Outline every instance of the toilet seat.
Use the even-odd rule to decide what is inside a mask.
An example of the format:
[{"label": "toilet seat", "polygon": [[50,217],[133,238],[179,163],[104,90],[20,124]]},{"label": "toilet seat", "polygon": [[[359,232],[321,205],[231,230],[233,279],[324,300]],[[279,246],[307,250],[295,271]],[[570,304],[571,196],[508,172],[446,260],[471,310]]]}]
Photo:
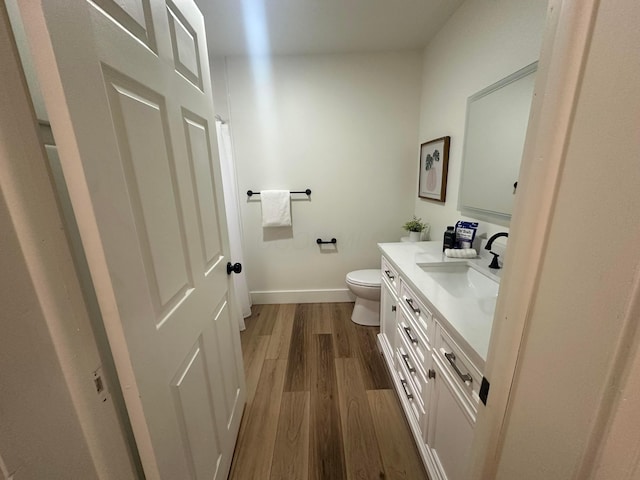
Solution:
[{"label": "toilet seat", "polygon": [[346,277],[346,281],[351,284],[366,287],[381,287],[381,269],[366,269],[364,270],[358,270],[348,273]]}]

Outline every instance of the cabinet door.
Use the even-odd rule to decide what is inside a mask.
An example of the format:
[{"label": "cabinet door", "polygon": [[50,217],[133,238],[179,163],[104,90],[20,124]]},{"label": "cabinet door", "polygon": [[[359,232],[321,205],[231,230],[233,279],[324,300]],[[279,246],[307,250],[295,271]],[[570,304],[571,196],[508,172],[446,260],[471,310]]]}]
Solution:
[{"label": "cabinet door", "polygon": [[381,334],[382,340],[388,348],[388,352],[391,353],[390,358],[392,364],[394,363],[393,352],[395,348],[395,341],[397,322],[397,306],[398,302],[395,294],[389,287],[384,280],[381,283],[381,295],[380,310]]},{"label": "cabinet door", "polygon": [[436,358],[432,360],[436,375],[435,379],[431,381],[432,393],[428,424],[428,433],[426,441],[443,479],[449,480],[466,480],[466,472],[468,467],[470,450],[473,438],[474,422],[463,406],[463,398]]}]

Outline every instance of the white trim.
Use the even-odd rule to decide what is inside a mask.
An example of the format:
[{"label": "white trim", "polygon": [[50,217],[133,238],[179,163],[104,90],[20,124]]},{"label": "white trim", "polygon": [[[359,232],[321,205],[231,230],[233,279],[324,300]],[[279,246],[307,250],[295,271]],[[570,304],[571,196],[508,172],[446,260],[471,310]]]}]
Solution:
[{"label": "white trim", "polygon": [[327,289],[305,290],[286,290],[264,291],[251,291],[252,304],[280,304],[303,303],[330,303],[351,302],[355,302],[355,296],[350,292],[348,288],[343,289]]}]

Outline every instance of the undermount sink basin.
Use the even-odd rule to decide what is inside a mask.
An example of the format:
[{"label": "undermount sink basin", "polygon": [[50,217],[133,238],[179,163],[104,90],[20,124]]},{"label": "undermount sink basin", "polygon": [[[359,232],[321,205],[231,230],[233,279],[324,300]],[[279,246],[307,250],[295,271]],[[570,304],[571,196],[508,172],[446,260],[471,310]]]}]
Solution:
[{"label": "undermount sink basin", "polygon": [[495,299],[498,294],[499,283],[480,272],[465,262],[450,262],[448,263],[420,264],[420,268],[442,286],[448,293],[457,298]]}]

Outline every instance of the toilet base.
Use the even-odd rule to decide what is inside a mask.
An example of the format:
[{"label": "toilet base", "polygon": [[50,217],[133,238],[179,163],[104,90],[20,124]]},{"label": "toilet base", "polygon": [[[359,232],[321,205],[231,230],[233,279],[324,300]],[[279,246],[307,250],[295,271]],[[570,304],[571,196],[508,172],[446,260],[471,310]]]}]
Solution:
[{"label": "toilet base", "polygon": [[351,317],[352,321],[357,324],[367,326],[380,326],[380,302],[375,300],[370,300],[359,297],[357,297]]}]

